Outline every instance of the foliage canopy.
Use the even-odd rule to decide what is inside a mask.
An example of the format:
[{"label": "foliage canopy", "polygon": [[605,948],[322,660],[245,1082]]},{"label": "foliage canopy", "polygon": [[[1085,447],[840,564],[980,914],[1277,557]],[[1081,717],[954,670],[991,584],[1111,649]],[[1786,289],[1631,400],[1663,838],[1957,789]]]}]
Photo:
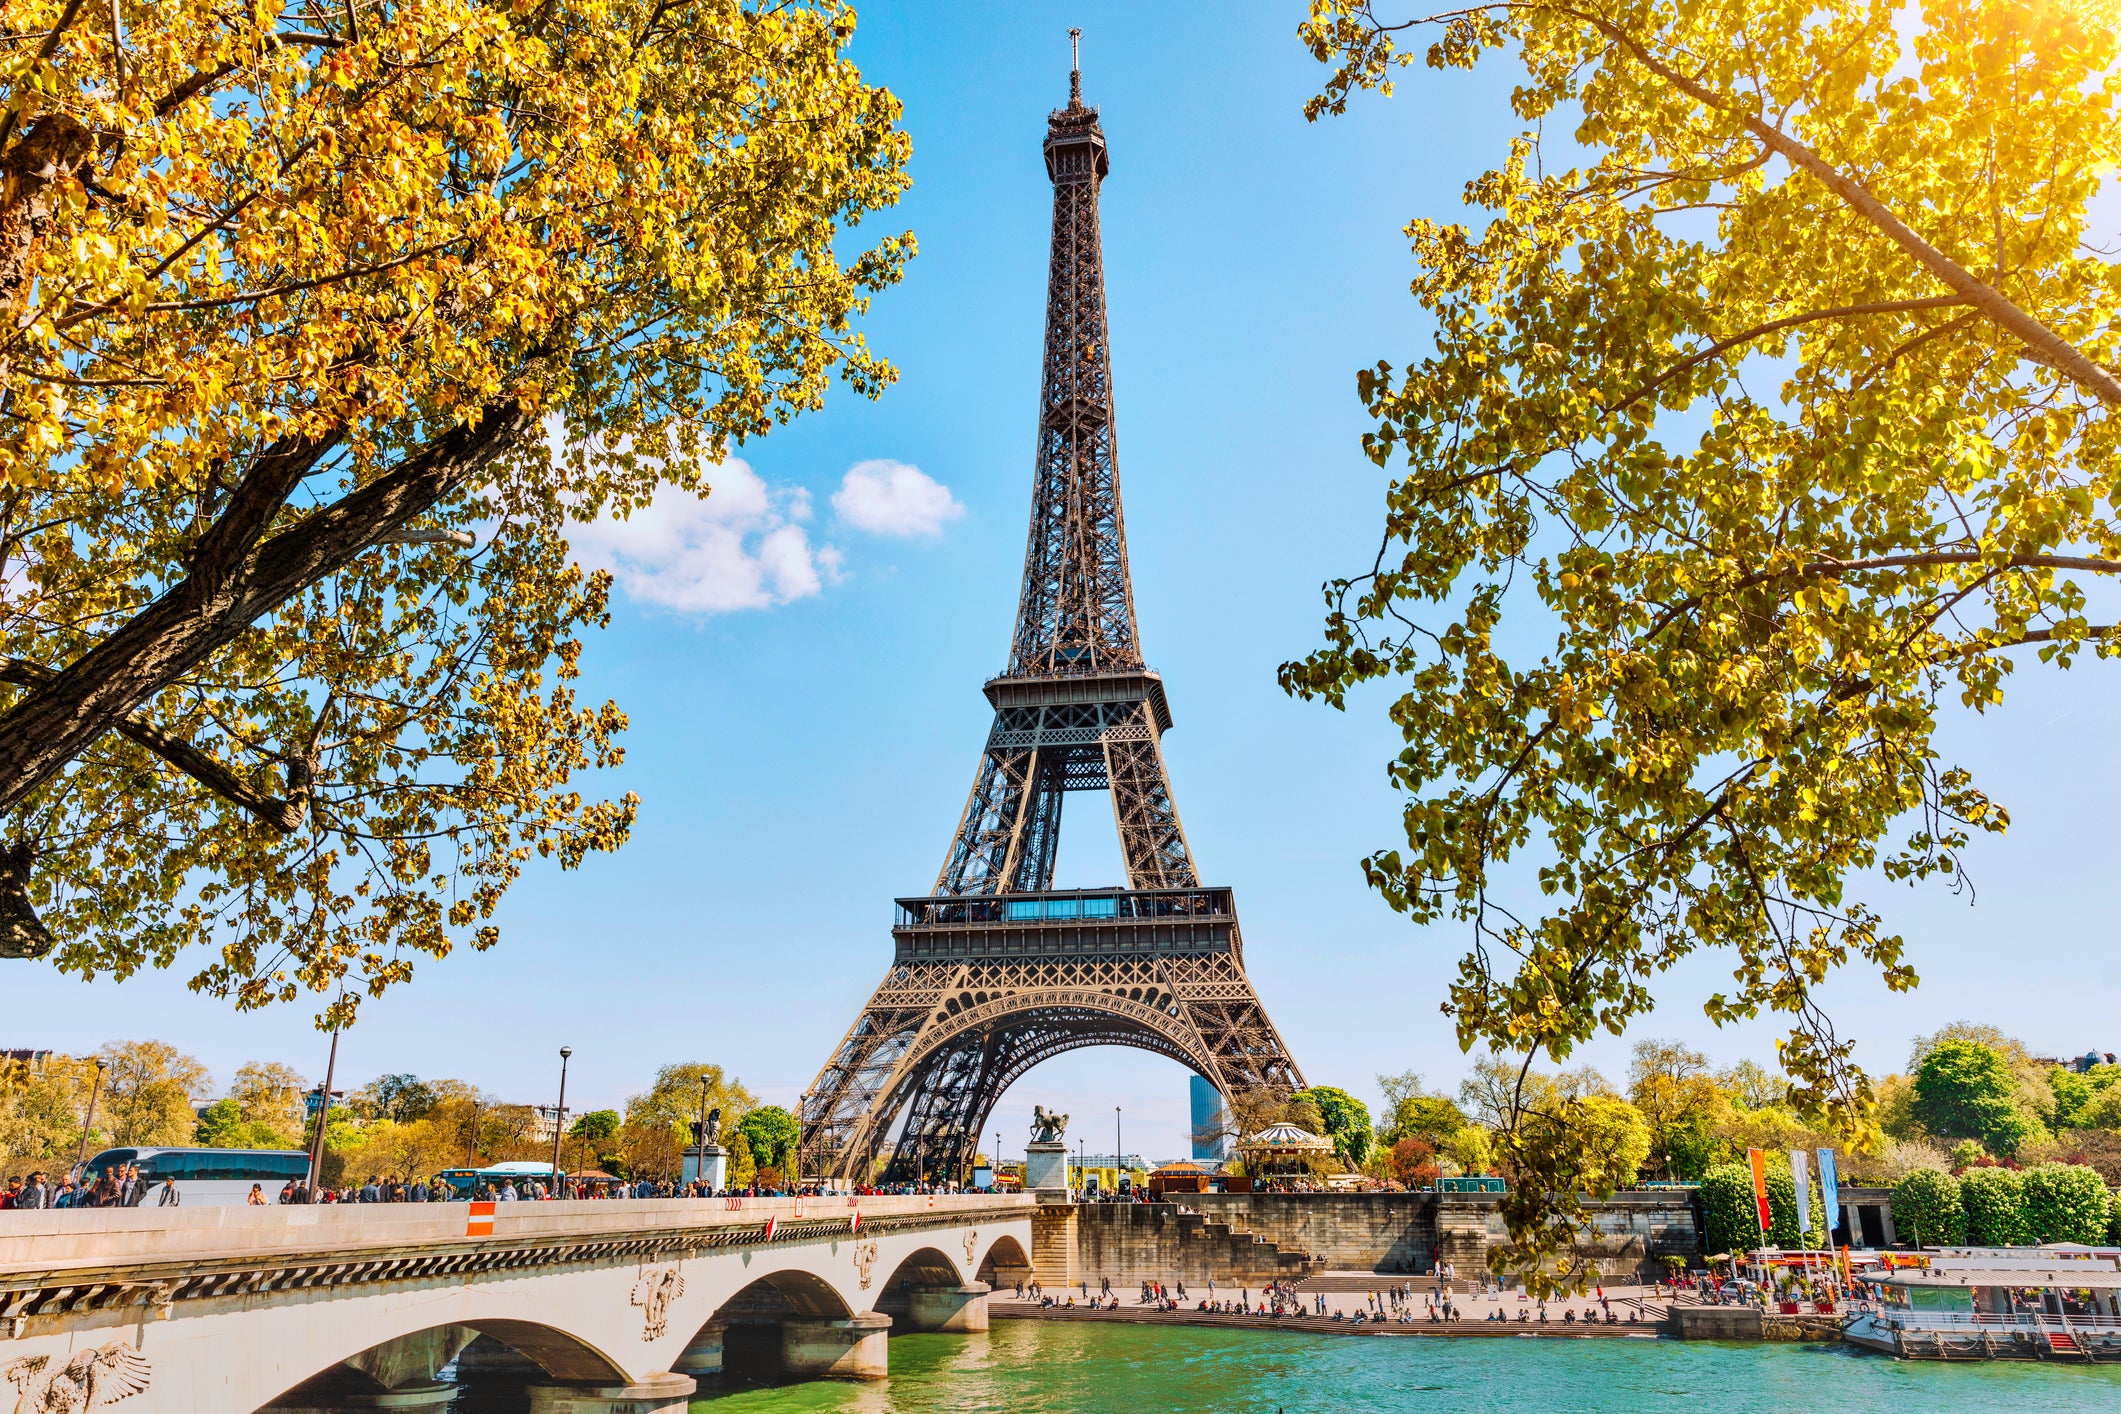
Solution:
[{"label": "foliage canopy", "polygon": [[2105,0],[1844,0],[1474,4],[1433,15],[1376,0],[1313,0],[1302,37],[1332,73],[1308,113],[1337,112],[1411,63],[1467,69],[1500,52],[1522,69],[1511,100],[1527,131],[1465,188],[1473,220],[1414,219],[1415,295],[1434,327],[1434,351],[1399,370],[1384,362],[1358,375],[1372,460],[1395,468],[1375,562],[1328,585],[1324,646],[1281,670],[1285,690],[1340,706],[1366,683],[1392,682],[1405,841],[1364,861],[1370,884],[1414,921],[1463,920],[1473,935],[1446,1004],[1464,1045],[1564,1057],[1600,1030],[1618,1033],[1651,1007],[1653,978],[1703,949],[1727,953],[1735,982],[1704,1005],[1718,1023],[1778,1012],[1790,1022],[1781,1057],[1800,1105],[1869,1140],[1869,1083],[1816,998],[1829,972],[1860,959],[1896,991],[1916,985],[1903,942],[1847,886],[1854,872],[1957,882],[1971,836],[2005,828],[2006,813],[1933,744],[1945,707],[1991,708],[2016,665],[2121,652],[2093,597],[2121,567],[2113,412],[2121,402],[2121,268],[2098,249],[2090,204],[2121,155],[2115,15]]},{"label": "foliage canopy", "polygon": [[[1965,829],[2002,823],[1963,774],[1937,768],[1927,740],[1947,684],[1981,707],[2001,693],[2002,646],[2037,638],[2052,657],[2103,644],[2069,575],[2121,569],[2103,483],[2111,375],[2051,369],[2068,358],[2018,329],[1992,289],[1939,266],[2008,269],[2011,292],[2103,354],[2118,276],[2082,250],[2087,203],[2118,150],[2108,91],[2114,36],[2072,3],[1933,4],[1908,45],[1887,6],[1727,3],[1678,9],[1505,4],[1444,15],[1431,65],[1469,65],[1491,48],[1514,49],[1528,77],[1513,100],[1527,121],[1573,115],[1586,166],[1551,170],[1532,134],[1468,191],[1487,228],[1415,221],[1416,294],[1438,321],[1437,353],[1396,378],[1383,367],[1360,380],[1378,424],[1365,443],[1380,464],[1402,455],[1385,538],[1405,555],[1333,587],[1327,648],[1284,671],[1290,690],[1338,701],[1359,681],[1401,676],[1408,849],[1371,859],[1372,882],[1415,917],[1468,916],[1483,943],[1451,995],[1464,1034],[1568,1049],[1647,1004],[1644,978],[1703,944],[1735,949],[1741,989],[1710,1004],[1719,1020],[1777,1008],[1798,1022],[1784,1063],[1824,1101],[1846,1052],[1810,1008],[1815,975],[1858,953],[1909,986],[1899,947],[1840,887],[1899,816],[1921,809],[1921,829],[1884,864],[1902,876],[1954,872]],[[1367,4],[1319,0],[1306,33],[1337,69],[1324,108],[1407,60]],[[1537,836],[1560,856],[1539,875],[1555,911],[1520,922],[1488,898],[1489,872]],[[1527,590],[1559,630],[1553,652],[1520,666],[1497,639]],[[1444,630],[1403,616],[1409,601],[1457,613]],[[1753,391],[1754,353],[1774,356],[1780,386]],[[1927,228],[1912,251],[1877,202]],[[1510,975],[1488,965],[1487,946],[1521,963]]]},{"label": "foliage canopy", "polygon": [[1998,1156],[2014,1154],[2032,1129],[2032,1121],[2015,1105],[2012,1074],[2004,1056],[1994,1049],[1973,1041],[1947,1040],[1928,1050],[1914,1077],[1915,1100],[1913,1114],[1931,1133],[1945,1138],[1972,1137]]},{"label": "foliage canopy", "polygon": [[0,306],[0,406],[10,423],[0,451],[0,799],[12,841],[0,855],[0,955],[41,956],[84,976],[171,965],[189,947],[212,950],[190,984],[244,1007],[335,991],[325,1025],[459,943],[491,947],[499,898],[533,856],[571,866],[626,839],[635,801],[585,799],[573,776],[618,761],[622,712],[574,698],[582,632],[603,622],[608,581],[569,562],[567,524],[704,490],[725,447],[818,405],[835,374],[872,394],[893,376],[852,328],[871,293],[896,281],[911,238],[856,243],[848,229],[896,200],[907,179],[898,104],[847,61],[854,15],[829,0],[555,0],[378,0],[233,6],[185,0],[128,7],[123,26],[76,0],[23,0],[0,27]]}]

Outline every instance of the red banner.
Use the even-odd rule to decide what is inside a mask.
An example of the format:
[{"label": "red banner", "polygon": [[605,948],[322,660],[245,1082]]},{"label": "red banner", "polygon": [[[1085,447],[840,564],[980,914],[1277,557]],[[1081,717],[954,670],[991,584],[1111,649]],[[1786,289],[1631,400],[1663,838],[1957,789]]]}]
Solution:
[{"label": "red banner", "polygon": [[1770,1206],[1766,1188],[1766,1171],[1764,1150],[1749,1149],[1748,1154],[1760,1233],[1765,1234],[1770,1231],[1772,1224]]}]

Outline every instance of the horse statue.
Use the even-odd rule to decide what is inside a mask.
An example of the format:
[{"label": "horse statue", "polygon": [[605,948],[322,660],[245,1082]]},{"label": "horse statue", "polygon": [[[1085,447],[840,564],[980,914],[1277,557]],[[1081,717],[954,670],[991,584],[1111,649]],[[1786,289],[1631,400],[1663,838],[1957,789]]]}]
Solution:
[{"label": "horse statue", "polygon": [[1059,1141],[1064,1132],[1069,1119],[1068,1114],[1055,1114],[1047,1111],[1040,1105],[1035,1105],[1032,1126],[1032,1142],[1041,1144]]}]

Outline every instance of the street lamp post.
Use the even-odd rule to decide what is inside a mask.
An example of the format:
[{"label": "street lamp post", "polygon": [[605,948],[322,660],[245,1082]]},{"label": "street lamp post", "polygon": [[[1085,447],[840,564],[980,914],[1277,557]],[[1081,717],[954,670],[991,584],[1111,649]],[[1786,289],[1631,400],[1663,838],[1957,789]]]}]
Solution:
[{"label": "street lamp post", "polygon": [[77,1183],[81,1176],[79,1172],[86,1159],[86,1152],[102,1081],[107,1065],[106,1061],[99,1057],[95,1061],[96,1071],[85,1119],[75,1167]]},{"label": "street lamp post", "polygon": [[325,1135],[335,1076],[336,1052],[340,1029],[334,1027],[332,1034],[326,1073],[320,1093],[316,1129],[312,1137],[306,1181],[311,1201],[315,1202],[321,1180],[321,1169],[325,1143]]},{"label": "street lamp post", "polygon": [[1121,1107],[1115,1105],[1115,1151],[1114,1155],[1115,1173],[1114,1188],[1119,1189],[1120,1175],[1123,1170],[1123,1145],[1121,1139]]},{"label": "street lamp post", "polygon": [[559,1052],[562,1062],[558,1103],[555,1116],[555,1133],[552,1166],[552,1181],[555,1200],[565,1199],[566,1195],[560,1172],[561,1142],[565,1126],[565,1088],[568,1060],[572,1054],[570,1046],[562,1046]]}]

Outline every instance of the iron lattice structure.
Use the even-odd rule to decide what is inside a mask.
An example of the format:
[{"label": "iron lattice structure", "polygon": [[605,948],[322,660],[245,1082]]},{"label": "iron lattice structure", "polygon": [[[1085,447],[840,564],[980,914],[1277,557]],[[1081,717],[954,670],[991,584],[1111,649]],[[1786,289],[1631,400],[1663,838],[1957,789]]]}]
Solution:
[{"label": "iron lattice structure", "polygon": [[[931,896],[898,900],[894,965],[802,1100],[803,1172],[866,1181],[891,1143],[883,1177],[890,1181],[958,1177],[968,1168],[993,1107],[1015,1079],[1045,1059],[1083,1046],[1124,1045],[1154,1051],[1193,1069],[1225,1093],[1301,1087],[1303,1079],[1247,978],[1231,891],[1202,887],[1169,784],[1159,738],[1172,722],[1162,682],[1141,654],[1128,566],[1117,464],[1098,203],[1109,160],[1096,109],[1083,105],[1076,71],[1068,106],[1051,114],[1043,152],[1055,192],[1034,494],[1023,583],[1008,669],[984,685],[996,715],[968,801]],[[1066,793],[1108,790],[1126,865],[1126,889],[1053,892],[1052,873]]]}]

